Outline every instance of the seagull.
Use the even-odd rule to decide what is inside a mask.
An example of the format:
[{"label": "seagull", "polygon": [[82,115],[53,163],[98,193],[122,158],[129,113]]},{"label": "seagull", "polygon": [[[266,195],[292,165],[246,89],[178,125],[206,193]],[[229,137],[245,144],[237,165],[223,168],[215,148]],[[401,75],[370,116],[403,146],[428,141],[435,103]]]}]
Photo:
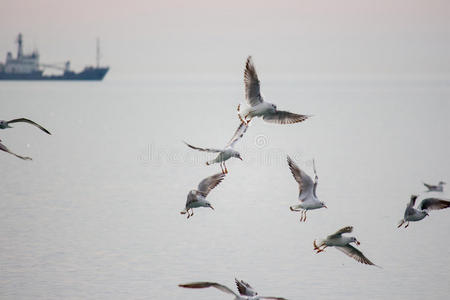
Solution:
[{"label": "seagull", "polygon": [[360,246],[360,242],[355,237],[351,237],[343,236],[341,235],[345,233],[350,233],[354,230],[352,226],[348,226],[339,230],[335,233],[331,235],[327,236],[327,238],[319,243],[319,245],[316,244],[316,241],[313,242],[314,250],[318,253],[323,252],[326,247],[333,246],[339,250],[361,263],[369,265],[376,265],[369,260],[369,259],[365,257],[361,251],[349,244],[353,242]]},{"label": "seagull", "polygon": [[425,183],[423,183],[426,188],[427,186],[428,191],[426,192],[432,192],[434,191],[439,192],[443,192],[443,185],[447,184],[446,183],[442,181],[441,181],[437,184],[439,185],[432,185]]},{"label": "seagull", "polygon": [[196,150],[215,153],[218,153],[218,156],[213,160],[206,162],[206,166],[215,163],[219,163],[223,174],[229,173],[225,164],[225,161],[232,157],[238,158],[238,159],[242,160],[241,156],[239,152],[233,149],[234,145],[241,139],[246,131],[247,131],[248,125],[241,122],[240,124],[229,142],[224,149],[202,148],[193,146],[185,142],[184,143],[189,147]]},{"label": "seagull", "polygon": [[290,211],[300,211],[301,213],[300,222],[306,222],[306,212],[309,210],[317,209],[322,207],[327,208],[327,206],[317,198],[316,190],[318,183],[318,178],[315,166],[314,159],[313,162],[315,177],[315,181],[313,182],[310,176],[309,176],[299,168],[293,160],[287,155],[287,161],[292,174],[297,182],[299,186],[299,194],[298,198],[301,203],[297,205],[290,206]]},{"label": "seagull", "polygon": [[25,118],[17,118],[19,119],[15,119],[8,121],[4,120],[0,120],[0,129],[12,128],[9,124],[15,123],[22,122],[28,123],[35,126],[43,131],[48,134],[51,135],[51,133],[46,129],[40,125],[36,123],[35,122]]},{"label": "seagull", "polygon": [[234,295],[236,300],[258,300],[262,299],[283,300],[288,300],[280,297],[273,297],[259,296],[257,292],[247,283],[241,280],[235,279],[235,281],[239,294],[235,293],[233,290],[226,286],[215,282],[195,282],[183,284],[179,284],[179,287],[188,288],[206,288],[213,287],[223,292]]},{"label": "seagull", "polygon": [[418,207],[418,209],[414,208],[415,203],[418,196],[412,194],[410,201],[405,210],[404,217],[399,223],[398,228],[399,228],[406,223],[405,228],[409,227],[409,222],[419,221],[423,219],[428,215],[429,217],[428,210],[437,210],[446,208],[450,207],[450,201],[440,199],[436,198],[427,198],[422,200]]},{"label": "seagull", "polygon": [[0,150],[4,151],[17,157],[24,160],[32,160],[32,158],[18,155],[10,151],[6,146],[1,143],[1,139],[0,141]]},{"label": "seagull", "polygon": [[241,104],[238,105],[238,116],[241,122],[248,124],[253,117],[262,117],[264,121],[272,123],[285,124],[291,124],[304,121],[311,116],[297,114],[286,111],[277,110],[277,106],[271,103],[265,102],[260,92],[260,83],[250,55],[247,59],[244,74],[245,94],[248,107],[241,112]]},{"label": "seagull", "polygon": [[187,218],[188,218],[194,215],[193,208],[202,207],[208,207],[214,210],[210,203],[206,199],[206,198],[210,191],[214,188],[225,178],[225,174],[221,173],[213,175],[202,180],[199,184],[197,190],[191,190],[188,194],[186,204],[184,210],[179,213],[183,214],[187,214]]}]

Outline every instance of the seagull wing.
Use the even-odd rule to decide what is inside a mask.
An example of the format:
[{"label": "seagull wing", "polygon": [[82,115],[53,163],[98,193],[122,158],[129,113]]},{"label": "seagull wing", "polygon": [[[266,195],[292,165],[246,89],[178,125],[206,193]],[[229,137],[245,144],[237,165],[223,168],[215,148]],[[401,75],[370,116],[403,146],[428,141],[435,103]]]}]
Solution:
[{"label": "seagull wing", "polygon": [[246,63],[244,74],[245,94],[247,102],[250,106],[255,106],[263,102],[263,99],[260,93],[260,82],[257,75],[251,56],[249,56]]},{"label": "seagull wing", "polygon": [[310,117],[311,116],[297,114],[286,111],[278,111],[278,110],[273,113],[268,113],[263,115],[263,119],[267,122],[281,124],[291,124],[300,122],[304,121]]},{"label": "seagull wing", "polygon": [[239,280],[235,278],[235,282],[238,290],[241,295],[246,296],[256,296],[257,294],[255,290],[246,282],[242,280]]},{"label": "seagull wing", "polygon": [[192,282],[194,283],[180,284],[179,283],[179,287],[188,288],[206,288],[213,287],[218,289],[226,293],[235,295],[237,298],[238,296],[236,293],[226,286],[213,282]]},{"label": "seagull wing", "polygon": [[233,148],[236,142],[240,140],[243,136],[249,126],[246,124],[242,122],[236,130],[233,136],[229,142],[228,143],[226,147],[230,147]]},{"label": "seagull wing", "polygon": [[208,148],[204,148],[196,147],[185,142],[184,142],[187,146],[193,149],[201,151],[210,152],[219,153],[217,152],[222,152],[222,150],[218,149]]},{"label": "seagull wing", "polygon": [[24,160],[32,160],[32,158],[23,156],[21,156],[10,151],[6,146],[1,143],[0,144],[0,150],[4,151],[17,157]]},{"label": "seagull wing", "polygon": [[286,298],[276,297],[267,297],[263,296],[265,297],[258,297],[261,299],[276,300],[287,300]]},{"label": "seagull wing", "polygon": [[446,208],[450,207],[450,201],[440,199],[436,198],[428,198],[423,200],[422,200],[419,206],[419,209],[422,210],[437,210]]},{"label": "seagull wing", "polygon": [[363,255],[363,253],[351,245],[349,244],[347,245],[342,247],[338,246],[336,248],[344,253],[350,257],[354,258],[356,260],[361,263],[369,265],[376,265],[373,263],[367,258]]},{"label": "seagull wing", "polygon": [[17,118],[19,119],[14,119],[7,122],[8,124],[12,123],[23,122],[28,123],[37,127],[48,134],[51,135],[51,133],[46,129],[40,125],[36,123],[35,122],[25,118]]},{"label": "seagull wing", "polygon": [[433,185],[432,185],[425,183],[423,183],[425,187],[429,190],[430,190],[434,188],[436,187]]},{"label": "seagull wing", "polygon": [[299,168],[295,162],[288,156],[287,159],[288,165],[294,178],[297,182],[299,186],[299,198],[302,201],[307,198],[308,195],[312,192],[314,185],[314,184],[310,176],[309,176]]},{"label": "seagull wing", "polygon": [[407,206],[407,208],[411,208],[414,207],[416,200],[418,196],[414,195],[411,195],[410,201]]},{"label": "seagull wing", "polygon": [[216,187],[225,177],[225,174],[219,173],[214,175],[213,175],[204,179],[199,183],[198,187],[198,191],[200,192],[206,197],[212,189]]},{"label": "seagull wing", "polygon": [[347,226],[343,228],[342,228],[333,234],[328,236],[327,239],[338,238],[344,233],[351,233],[353,230],[353,226]]}]

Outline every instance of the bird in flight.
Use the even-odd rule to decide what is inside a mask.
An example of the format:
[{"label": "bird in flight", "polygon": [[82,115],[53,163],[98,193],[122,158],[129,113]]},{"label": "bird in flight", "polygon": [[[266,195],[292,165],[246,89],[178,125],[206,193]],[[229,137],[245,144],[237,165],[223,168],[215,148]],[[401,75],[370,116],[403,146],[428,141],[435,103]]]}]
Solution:
[{"label": "bird in flight", "polygon": [[424,185],[428,190],[427,192],[435,192],[433,191],[439,192],[443,192],[443,185],[447,184],[441,180],[437,185],[433,185],[425,183],[423,183]]},{"label": "bird in flight", "polygon": [[206,200],[206,198],[210,191],[214,188],[225,178],[225,174],[219,173],[208,177],[202,180],[199,184],[197,190],[192,190],[188,193],[184,211],[179,212],[182,214],[187,214],[187,218],[188,218],[194,215],[193,208],[202,207],[208,207],[214,210],[210,202]]},{"label": "bird in flight", "polygon": [[280,297],[259,296],[257,292],[247,283],[242,280],[235,279],[235,281],[239,294],[238,294],[228,287],[224,285],[214,282],[195,282],[183,284],[179,284],[179,287],[188,288],[196,288],[194,289],[202,288],[206,288],[213,287],[223,292],[233,295],[235,300],[260,300],[264,299],[273,300],[288,300]]},{"label": "bird in flight", "polygon": [[408,204],[405,210],[403,219],[399,222],[398,229],[404,224],[406,229],[409,225],[409,222],[413,222],[422,220],[428,215],[429,217],[428,210],[437,210],[446,208],[450,207],[450,201],[445,200],[436,198],[427,198],[422,200],[419,205],[417,209],[414,206],[418,196],[412,195]]},{"label": "bird in flight", "polygon": [[210,165],[215,163],[219,163],[223,174],[229,173],[225,163],[226,161],[232,157],[238,158],[238,159],[242,160],[240,153],[234,149],[236,142],[240,140],[243,136],[246,131],[247,131],[248,125],[241,122],[233,136],[226,146],[222,149],[206,148],[202,148],[191,145],[185,142],[186,145],[191,148],[196,150],[213,153],[218,153],[217,157],[214,159],[206,162],[206,165]]},{"label": "bird in flight", "polygon": [[32,160],[32,158],[19,155],[10,151],[6,146],[1,143],[1,139],[0,141],[0,150],[4,151],[17,157],[24,160]]},{"label": "bird in flight", "polygon": [[350,233],[354,230],[352,226],[348,226],[339,230],[335,233],[328,236],[317,245],[316,241],[313,242],[314,250],[318,253],[323,252],[325,248],[332,246],[336,248],[344,253],[350,257],[354,258],[358,262],[369,265],[375,265],[368,258],[364,256],[362,252],[350,244],[352,243],[356,243],[356,245],[360,245],[360,242],[354,237],[343,236],[344,233]]},{"label": "bird in flight", "polygon": [[25,118],[17,118],[19,119],[15,119],[8,121],[4,120],[0,120],[0,129],[2,129],[13,128],[9,125],[11,124],[21,122],[27,123],[32,125],[35,126],[43,131],[48,134],[51,135],[51,133],[46,129],[40,125],[36,123],[35,122]]},{"label": "bird in flight", "polygon": [[294,178],[297,182],[299,187],[299,194],[298,199],[301,203],[297,205],[290,206],[290,211],[300,211],[301,213],[300,221],[306,222],[306,214],[308,210],[318,209],[323,207],[328,208],[325,204],[317,198],[316,191],[318,183],[318,178],[315,166],[314,159],[313,161],[313,165],[315,176],[314,183],[310,176],[300,169],[294,161],[287,155],[287,158],[288,165]]},{"label": "bird in flight", "polygon": [[283,124],[290,124],[304,121],[311,116],[292,113],[288,111],[277,110],[277,105],[264,101],[263,97],[260,92],[260,83],[251,57],[250,55],[247,59],[244,73],[245,97],[248,106],[241,111],[241,104],[238,105],[238,116],[242,123],[248,124],[253,117],[262,117],[264,121],[272,123]]}]

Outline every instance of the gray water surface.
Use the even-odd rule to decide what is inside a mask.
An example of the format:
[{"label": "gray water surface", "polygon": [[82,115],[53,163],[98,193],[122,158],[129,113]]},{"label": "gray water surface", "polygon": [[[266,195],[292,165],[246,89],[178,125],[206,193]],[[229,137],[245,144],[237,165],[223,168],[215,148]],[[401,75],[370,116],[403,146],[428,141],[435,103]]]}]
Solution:
[{"label": "gray water surface", "polygon": [[[423,192],[422,182],[450,181],[449,134],[450,86],[442,83],[424,82],[266,82],[264,88],[265,97],[283,109],[315,115],[304,123],[281,126],[255,120],[237,147],[245,161],[229,160],[229,176],[208,196],[216,210],[198,209],[190,220],[179,214],[185,203],[187,192],[205,177],[220,171],[219,165],[207,166],[203,163],[212,157],[185,147],[183,140],[199,146],[220,147],[227,143],[237,126],[236,105],[243,100],[243,85],[240,81],[224,83],[201,80],[184,82],[0,82],[0,120],[27,116],[52,131],[52,137],[27,124],[16,124],[14,129],[0,131],[0,139],[13,151],[34,158],[30,163],[0,152],[1,177],[0,185],[0,299],[231,299],[216,289],[190,290],[177,287],[179,283],[202,280],[215,281],[234,287],[234,277],[249,281],[261,294],[297,299],[448,299],[450,271],[450,211],[437,211],[405,230],[396,228],[411,194]],[[300,215],[290,211],[289,206],[297,203],[298,188],[285,162],[288,153],[305,171],[312,175],[312,158],[316,160],[319,179],[318,195],[329,208],[309,212],[307,223],[299,223]],[[333,248],[315,255],[312,242],[348,225],[353,225],[363,253],[381,268],[362,265]]]}]

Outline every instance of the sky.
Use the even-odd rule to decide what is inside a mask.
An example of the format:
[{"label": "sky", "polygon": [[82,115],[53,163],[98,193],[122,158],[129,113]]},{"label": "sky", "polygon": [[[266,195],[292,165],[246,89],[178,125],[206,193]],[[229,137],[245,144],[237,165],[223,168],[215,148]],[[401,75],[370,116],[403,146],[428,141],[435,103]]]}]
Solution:
[{"label": "sky", "polygon": [[384,0],[375,1],[355,0],[331,1],[272,1],[265,3],[258,1],[171,1],[131,0],[125,1],[91,0],[68,1],[64,0],[2,0],[0,15],[0,61],[4,61],[8,50],[16,53],[15,38],[20,31],[24,36],[25,50],[29,53],[34,47],[40,51],[42,63],[52,63],[70,60],[73,68],[78,70],[86,65],[95,63],[95,41],[98,36],[101,41],[102,63],[111,67],[110,77],[150,76],[185,77],[194,74],[205,77],[223,74],[232,76],[241,75],[244,62],[248,55],[253,55],[256,63],[270,74],[292,74],[304,78],[326,77],[331,78],[367,76],[365,77],[428,77],[445,79],[450,77],[450,1]]}]

